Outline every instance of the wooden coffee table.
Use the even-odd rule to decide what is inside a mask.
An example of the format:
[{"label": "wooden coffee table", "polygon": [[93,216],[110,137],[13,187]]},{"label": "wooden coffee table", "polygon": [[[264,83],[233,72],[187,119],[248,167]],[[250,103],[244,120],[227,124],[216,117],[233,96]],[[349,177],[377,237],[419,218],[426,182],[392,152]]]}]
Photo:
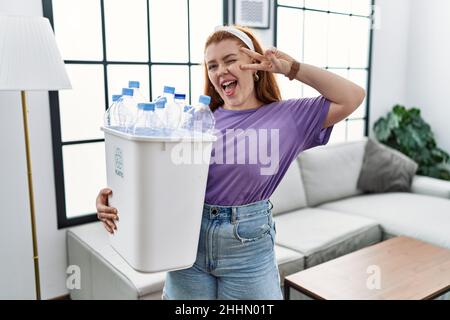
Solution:
[{"label": "wooden coffee table", "polygon": [[432,245],[412,238],[402,236],[390,239],[327,262],[296,273],[286,277],[284,283],[285,299],[289,299],[291,287],[314,299],[348,299],[363,300],[367,299],[374,300],[382,299],[405,300],[432,299],[450,291],[450,250]]}]

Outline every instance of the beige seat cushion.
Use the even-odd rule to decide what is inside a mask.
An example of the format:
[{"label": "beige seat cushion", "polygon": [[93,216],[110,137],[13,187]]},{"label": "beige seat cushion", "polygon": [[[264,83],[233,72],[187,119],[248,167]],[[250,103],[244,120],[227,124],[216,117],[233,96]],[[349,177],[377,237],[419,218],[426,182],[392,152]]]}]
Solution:
[{"label": "beige seat cushion", "polygon": [[277,244],[302,253],[305,257],[305,267],[308,268],[378,242],[383,238],[378,223],[371,219],[344,214],[328,210],[312,208],[306,208],[290,213],[280,215],[275,218],[277,231]]},{"label": "beige seat cushion", "polygon": [[270,198],[271,202],[273,203],[273,207],[272,212],[275,217],[278,214],[300,209],[307,206],[305,193],[303,185],[299,166],[297,161],[293,161],[282,180]]},{"label": "beige seat cushion", "polygon": [[378,222],[388,237],[393,236],[403,235],[411,237],[443,247],[450,248],[450,200],[442,198],[435,197],[410,193],[385,193],[379,194],[363,195],[328,203],[321,206],[323,209],[349,213],[359,217],[366,217],[374,220]]},{"label": "beige seat cushion", "polygon": [[361,194],[361,191],[357,189],[357,182],[362,165],[365,147],[367,140],[365,137],[364,139],[357,141],[320,146],[301,153],[298,159],[306,195],[308,206],[313,207],[326,202],[344,198]]}]

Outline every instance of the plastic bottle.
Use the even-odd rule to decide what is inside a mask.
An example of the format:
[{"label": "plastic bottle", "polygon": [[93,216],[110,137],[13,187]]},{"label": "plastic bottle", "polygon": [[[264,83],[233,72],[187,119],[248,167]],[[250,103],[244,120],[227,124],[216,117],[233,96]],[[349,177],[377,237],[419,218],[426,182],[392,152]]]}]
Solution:
[{"label": "plastic bottle", "polygon": [[193,129],[193,113],[195,112],[195,108],[191,105],[185,105],[183,109],[181,124],[181,128],[184,130],[188,130],[192,131]]},{"label": "plastic bottle", "polygon": [[149,100],[142,92],[140,89],[140,82],[138,81],[131,81],[130,79],[128,86],[128,87],[133,89],[134,93],[133,95],[135,100],[137,103],[141,103],[148,102]]},{"label": "plastic bottle", "polygon": [[121,95],[112,95],[112,102],[105,113],[104,118],[104,127],[115,128],[119,127],[119,120],[117,114],[117,108],[118,102],[121,97]]},{"label": "plastic bottle", "polygon": [[167,102],[165,108],[167,122],[166,125],[167,132],[170,134],[179,128],[181,119],[182,110],[179,106],[175,101],[174,96],[175,88],[168,86],[164,86],[164,90],[163,97],[167,97]]},{"label": "plastic bottle", "polygon": [[196,132],[200,132],[205,133],[212,134],[215,124],[215,119],[213,114],[209,106],[211,101],[211,97],[204,95],[200,95],[198,103],[193,114],[193,130]]},{"label": "plastic bottle", "polygon": [[130,132],[136,120],[137,116],[137,104],[133,98],[133,89],[129,88],[122,88],[122,94],[121,98],[117,101],[117,113],[119,121],[119,126],[122,131],[126,132]]},{"label": "plastic bottle", "polygon": [[155,123],[155,127],[161,131],[164,131],[167,126],[167,117],[165,107],[167,102],[167,98],[165,97],[159,97],[155,102],[155,113],[156,117]]},{"label": "plastic bottle", "polygon": [[156,114],[154,113],[155,109],[155,103],[152,102],[148,103],[138,103],[138,114],[136,122],[133,128],[133,134],[143,136],[151,136],[156,134],[155,119]]},{"label": "plastic bottle", "polygon": [[181,93],[175,93],[174,99],[175,103],[179,106],[182,111],[186,105],[186,95]]}]

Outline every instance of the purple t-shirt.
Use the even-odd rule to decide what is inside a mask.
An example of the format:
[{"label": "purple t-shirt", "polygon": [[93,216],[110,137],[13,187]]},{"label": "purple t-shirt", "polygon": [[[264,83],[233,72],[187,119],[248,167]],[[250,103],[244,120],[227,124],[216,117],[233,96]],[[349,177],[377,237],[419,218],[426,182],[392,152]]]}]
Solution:
[{"label": "purple t-shirt", "polygon": [[226,206],[247,204],[262,200],[269,199],[280,182],[291,163],[302,151],[328,142],[333,127],[322,128],[330,106],[330,101],[322,96],[311,98],[293,99],[270,103],[254,109],[244,110],[228,110],[221,107],[214,112],[217,141],[213,145],[209,169],[205,199],[205,203]]}]

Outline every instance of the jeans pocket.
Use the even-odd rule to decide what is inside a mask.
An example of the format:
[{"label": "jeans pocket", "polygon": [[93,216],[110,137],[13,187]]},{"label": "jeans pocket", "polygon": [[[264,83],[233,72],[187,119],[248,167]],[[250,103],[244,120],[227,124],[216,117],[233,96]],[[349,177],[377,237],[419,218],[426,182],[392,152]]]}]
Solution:
[{"label": "jeans pocket", "polygon": [[248,242],[255,241],[262,238],[270,233],[272,225],[272,221],[271,217],[270,212],[265,211],[264,214],[259,214],[239,220],[235,223],[233,232],[236,239],[243,243]]}]

